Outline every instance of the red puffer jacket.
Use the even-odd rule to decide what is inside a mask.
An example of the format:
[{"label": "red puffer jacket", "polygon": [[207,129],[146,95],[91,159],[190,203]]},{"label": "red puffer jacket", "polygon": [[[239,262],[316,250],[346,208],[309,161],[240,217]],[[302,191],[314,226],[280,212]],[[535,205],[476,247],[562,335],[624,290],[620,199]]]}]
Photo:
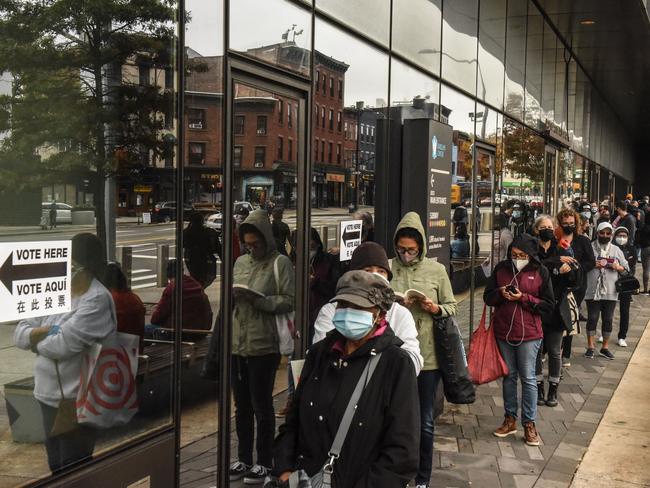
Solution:
[{"label": "red puffer jacket", "polygon": [[[542,324],[542,315],[551,313],[554,308],[554,298],[552,285],[549,272],[544,266],[532,260],[521,272],[517,273],[513,263],[510,259],[506,259],[497,265],[489,280],[484,292],[484,301],[489,306],[495,307],[492,321],[496,338],[514,343],[522,341],[539,339],[543,337]],[[515,286],[522,292],[522,298],[518,301],[507,301],[501,293],[501,288],[511,284]]]}]

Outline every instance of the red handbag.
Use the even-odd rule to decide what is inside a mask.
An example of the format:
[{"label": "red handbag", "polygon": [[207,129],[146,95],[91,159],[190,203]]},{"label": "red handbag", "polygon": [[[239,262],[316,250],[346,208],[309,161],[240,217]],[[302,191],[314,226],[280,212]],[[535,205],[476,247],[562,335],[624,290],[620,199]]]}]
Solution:
[{"label": "red handbag", "polygon": [[480,322],[478,327],[473,333],[471,339],[468,357],[468,369],[473,382],[478,385],[488,383],[493,381],[508,374],[509,370],[500,353],[493,331],[493,327],[486,328],[486,306],[484,306]]}]

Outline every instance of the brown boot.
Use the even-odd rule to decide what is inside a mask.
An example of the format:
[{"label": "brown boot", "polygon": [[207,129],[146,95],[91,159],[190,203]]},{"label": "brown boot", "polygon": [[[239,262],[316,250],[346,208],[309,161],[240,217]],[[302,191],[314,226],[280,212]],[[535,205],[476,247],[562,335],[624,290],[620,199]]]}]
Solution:
[{"label": "brown boot", "polygon": [[527,445],[534,446],[540,446],[540,439],[538,433],[536,429],[535,422],[531,421],[524,424],[524,439]]},{"label": "brown boot", "polygon": [[504,418],[503,424],[497,429],[492,433],[496,436],[501,438],[506,437],[511,434],[515,434],[517,432],[516,427],[516,419],[512,416],[506,414]]}]

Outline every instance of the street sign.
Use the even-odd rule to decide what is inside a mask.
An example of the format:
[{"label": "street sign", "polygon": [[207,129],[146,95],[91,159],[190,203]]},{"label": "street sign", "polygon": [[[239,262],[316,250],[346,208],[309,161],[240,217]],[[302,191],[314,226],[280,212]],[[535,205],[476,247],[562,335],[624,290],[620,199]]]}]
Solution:
[{"label": "street sign", "polygon": [[352,220],[348,221],[340,221],[340,233],[341,237],[340,242],[340,261],[346,261],[350,260],[353,252],[361,243],[362,229],[362,220]]},{"label": "street sign", "polygon": [[61,241],[14,242],[0,243],[0,322],[19,320],[27,318],[58,314],[70,311],[71,299],[70,289],[71,249],[71,240]]}]

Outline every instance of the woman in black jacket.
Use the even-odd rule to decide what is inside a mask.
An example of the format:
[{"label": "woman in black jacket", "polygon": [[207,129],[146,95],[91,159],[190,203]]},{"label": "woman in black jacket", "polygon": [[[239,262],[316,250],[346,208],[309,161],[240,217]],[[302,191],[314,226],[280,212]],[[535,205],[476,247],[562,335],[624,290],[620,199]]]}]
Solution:
[{"label": "woman in black jacket", "polygon": [[[626,259],[630,270],[630,274],[634,277],[637,261],[637,255],[635,246],[630,242],[629,235],[629,231],[626,227],[620,226],[614,230],[614,244],[620,248]],[[620,315],[617,345],[620,347],[627,347],[626,338],[629,326],[629,315],[632,298],[632,293],[619,293],[619,311]],[[602,342],[601,337],[598,342]]]},{"label": "woman in black jacket", "polygon": [[[579,264],[582,274],[581,282],[574,292],[574,295],[579,308],[585,296],[587,285],[587,274],[594,268],[596,264],[594,255],[590,240],[581,233],[580,222],[580,216],[575,210],[564,208],[557,215],[556,220],[559,226],[556,230],[556,237],[560,246],[566,250],[568,255],[561,257],[562,262],[568,264],[575,261]],[[566,367],[570,366],[570,361],[572,341],[573,336],[564,336],[562,343],[562,366]],[[582,316],[580,320],[586,320]]]},{"label": "woman in black jacket", "polygon": [[[552,217],[548,215],[540,215],[536,220],[533,227],[534,234],[539,238],[539,252],[538,256],[542,263],[549,271],[555,299],[555,305],[552,312],[542,317],[543,339],[543,344],[537,356],[536,371],[538,394],[537,404],[552,407],[558,406],[557,394],[561,375],[561,352],[562,340],[565,332],[559,308],[563,296],[577,286],[580,277],[579,266],[576,262],[566,263],[562,261],[562,256],[569,256],[568,252],[559,246],[554,234],[554,227]],[[548,354],[548,378],[549,384],[548,397],[545,397],[545,392],[542,361],[544,354]]]},{"label": "woman in black jacket", "polygon": [[302,470],[311,478],[328,462],[328,455],[350,398],[371,356],[381,353],[375,372],[366,385],[358,403],[340,455],[333,463],[332,486],[339,488],[370,487],[376,488],[405,486],[417,471],[419,456],[419,413],[416,377],[413,364],[408,354],[400,348],[402,341],[395,336],[384,318],[392,303],[393,293],[386,281],[380,277],[364,271],[349,271],[338,281],[336,298],[337,308],[333,321],[336,328],[309,350],[295,395],[275,444],[274,453],[274,472],[279,478],[280,486],[285,486],[292,472]]}]

